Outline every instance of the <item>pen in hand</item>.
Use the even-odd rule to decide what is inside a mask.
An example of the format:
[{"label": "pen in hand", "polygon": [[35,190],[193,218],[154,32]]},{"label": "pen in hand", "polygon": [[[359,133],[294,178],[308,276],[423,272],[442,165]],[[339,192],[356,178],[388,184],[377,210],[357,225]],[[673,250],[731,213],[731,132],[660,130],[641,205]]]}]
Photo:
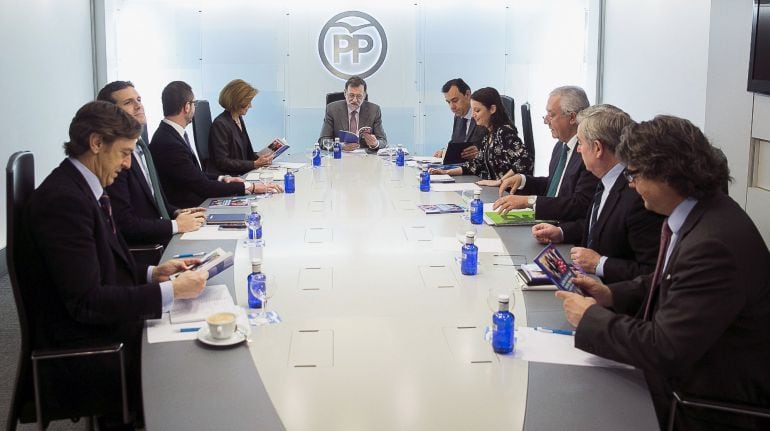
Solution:
[{"label": "pen in hand", "polygon": [[185,253],[177,254],[173,255],[173,258],[182,258],[199,257],[203,256],[207,253],[203,252],[198,252],[194,253]]},{"label": "pen in hand", "polygon": [[575,334],[575,331],[555,328],[545,327],[535,327],[535,330],[541,332],[557,334],[572,336],[576,335]]}]

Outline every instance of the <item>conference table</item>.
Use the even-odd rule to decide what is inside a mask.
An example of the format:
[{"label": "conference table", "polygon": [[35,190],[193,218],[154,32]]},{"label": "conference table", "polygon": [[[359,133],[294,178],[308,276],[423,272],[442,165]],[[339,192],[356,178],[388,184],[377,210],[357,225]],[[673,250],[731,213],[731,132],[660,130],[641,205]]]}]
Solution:
[{"label": "conference table", "polygon": [[[241,429],[304,431],[316,430],[443,430],[522,429],[650,430],[658,427],[653,408],[641,371],[626,368],[565,365],[523,361],[514,354],[496,355],[485,337],[499,294],[511,294],[517,328],[539,325],[571,329],[552,291],[524,291],[515,280],[516,265],[531,261],[543,247],[532,239],[529,226],[503,227],[472,225],[460,214],[425,214],[417,205],[443,203],[465,204],[460,192],[450,191],[419,192],[417,168],[396,166],[383,156],[347,153],[340,159],[325,157],[321,167],[306,166],[296,172],[296,192],[258,200],[263,222],[263,244],[257,248],[244,239],[184,240],[177,234],[165,251],[164,259],[181,252],[213,250],[216,246],[234,252],[234,265],[210,280],[209,284],[226,284],[238,305],[245,306],[250,257],[261,256],[263,273],[274,275],[278,287],[267,306],[281,316],[280,324],[253,326],[247,342],[228,348],[213,348],[194,340],[149,344],[145,335],[142,348],[142,382],[146,430]],[[479,253],[479,274],[470,276],[460,274],[460,239],[469,228],[475,229]],[[497,197],[497,188],[483,188],[482,199],[489,203]],[[210,212],[248,212],[244,209],[210,209]],[[458,182],[472,182],[476,177],[455,177]]]}]

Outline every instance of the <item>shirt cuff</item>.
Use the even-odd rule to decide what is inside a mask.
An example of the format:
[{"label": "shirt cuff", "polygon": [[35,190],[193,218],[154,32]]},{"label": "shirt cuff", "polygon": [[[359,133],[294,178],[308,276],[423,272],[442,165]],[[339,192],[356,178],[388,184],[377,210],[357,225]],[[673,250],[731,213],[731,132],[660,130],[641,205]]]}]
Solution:
[{"label": "shirt cuff", "polygon": [[226,177],[226,175],[220,175],[217,177],[217,181],[222,182]]},{"label": "shirt cuff", "polygon": [[151,265],[147,267],[146,278],[147,283],[152,283],[152,273],[154,269],[157,266]]},{"label": "shirt cuff", "polygon": [[603,268],[608,257],[606,256],[601,256],[599,262],[596,267],[595,274],[600,277],[604,277],[604,272]]},{"label": "shirt cuff", "polygon": [[252,194],[253,188],[253,183],[249,181],[244,181],[244,193],[247,194]]},{"label": "shirt cuff", "polygon": [[173,293],[173,284],[171,280],[160,283],[161,294],[162,304],[162,312],[168,312],[172,307],[174,302]]},{"label": "shirt cuff", "polygon": [[525,187],[527,179],[525,174],[518,174],[521,178],[521,182],[517,190],[521,190]]},{"label": "shirt cuff", "polygon": [[172,235],[178,233],[178,224],[176,220],[171,220],[172,228]]}]

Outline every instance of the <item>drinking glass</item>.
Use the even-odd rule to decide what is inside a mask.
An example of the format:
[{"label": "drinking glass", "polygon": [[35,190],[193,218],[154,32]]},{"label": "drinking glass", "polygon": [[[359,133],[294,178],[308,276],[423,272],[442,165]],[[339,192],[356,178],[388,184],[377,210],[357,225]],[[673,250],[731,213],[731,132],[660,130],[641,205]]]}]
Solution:
[{"label": "drinking glass", "polygon": [[267,187],[272,186],[272,183],[274,176],[273,172],[266,170],[259,174],[259,178],[261,182],[262,182],[266,189],[265,193],[265,197],[268,198],[272,195],[272,189]]},{"label": "drinking glass", "polygon": [[465,210],[462,214],[462,218],[470,223],[470,204],[474,198],[474,190],[463,190],[461,193],[461,197],[463,201],[465,206]]},{"label": "drinking glass", "polygon": [[321,143],[321,147],[327,151],[327,152],[331,150],[332,150],[334,143],[333,139],[329,138],[323,138],[320,143]]},{"label": "drinking glass", "polygon": [[276,312],[267,310],[268,300],[273,297],[278,288],[278,284],[274,275],[270,274],[265,274],[265,290],[263,291],[257,289],[250,286],[253,295],[261,300],[262,306],[258,314],[252,319],[252,323],[259,326],[266,325],[276,322]]}]

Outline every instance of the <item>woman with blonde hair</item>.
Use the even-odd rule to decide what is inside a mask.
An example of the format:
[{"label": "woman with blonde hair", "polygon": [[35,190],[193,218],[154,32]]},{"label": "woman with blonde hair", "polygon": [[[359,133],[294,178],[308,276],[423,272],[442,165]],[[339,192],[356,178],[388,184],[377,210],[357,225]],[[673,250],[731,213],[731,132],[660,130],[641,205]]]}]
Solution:
[{"label": "woman with blonde hair", "polygon": [[243,117],[251,107],[251,101],[259,91],[244,80],[236,79],[229,82],[221,91],[218,102],[225,110],[216,117],[212,124],[209,135],[209,162],[206,170],[214,174],[241,175],[256,168],[271,164],[273,155],[258,157],[253,148],[247,132]]}]

